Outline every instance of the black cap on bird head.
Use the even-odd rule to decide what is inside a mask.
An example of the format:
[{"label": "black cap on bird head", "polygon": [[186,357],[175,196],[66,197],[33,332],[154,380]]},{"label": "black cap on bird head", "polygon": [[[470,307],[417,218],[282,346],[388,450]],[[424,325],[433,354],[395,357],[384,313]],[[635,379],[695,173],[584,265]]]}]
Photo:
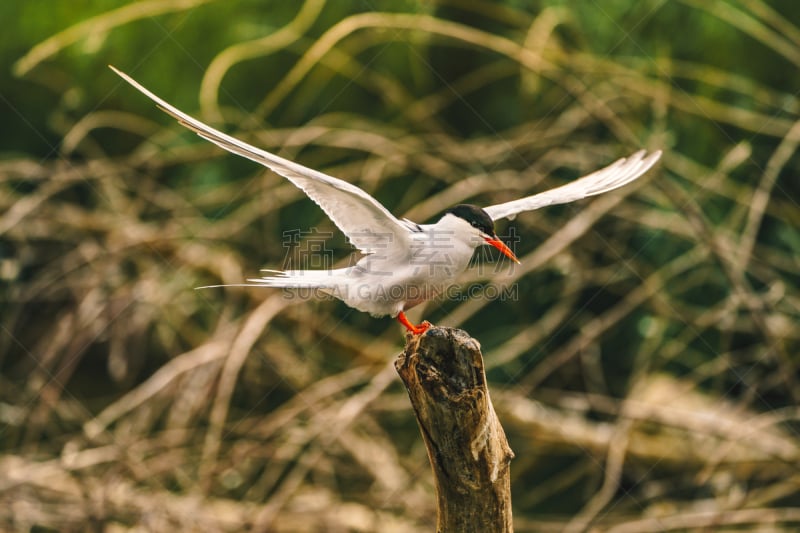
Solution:
[{"label": "black cap on bird head", "polygon": [[469,204],[459,204],[446,211],[449,213],[466,221],[471,225],[486,234],[491,236],[495,235],[494,222],[485,210],[477,206]]}]

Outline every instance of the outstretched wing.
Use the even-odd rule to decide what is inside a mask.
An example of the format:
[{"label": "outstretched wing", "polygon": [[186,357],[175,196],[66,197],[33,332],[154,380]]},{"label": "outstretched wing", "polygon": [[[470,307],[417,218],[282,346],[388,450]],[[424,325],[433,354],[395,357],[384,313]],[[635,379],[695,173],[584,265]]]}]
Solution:
[{"label": "outstretched wing", "polygon": [[286,178],[303,191],[316,203],[348,238],[353,245],[364,253],[373,253],[380,250],[384,253],[392,249],[399,251],[408,246],[410,230],[376,200],[360,188],[344,181],[298,164],[253,146],[221,132],[184,113],[157,96],[124,73],[109,65],[122,78],[152,100],[163,110],[200,136],[228,151],[259,163]]},{"label": "outstretched wing", "polygon": [[560,187],[538,194],[484,208],[491,218],[495,220],[507,217],[512,217],[521,212],[528,211],[551,205],[567,203],[587,197],[604,193],[621,187],[637,179],[654,165],[661,155],[661,151],[657,151],[645,157],[646,152],[642,150],[626,158],[622,158],[608,166]]}]

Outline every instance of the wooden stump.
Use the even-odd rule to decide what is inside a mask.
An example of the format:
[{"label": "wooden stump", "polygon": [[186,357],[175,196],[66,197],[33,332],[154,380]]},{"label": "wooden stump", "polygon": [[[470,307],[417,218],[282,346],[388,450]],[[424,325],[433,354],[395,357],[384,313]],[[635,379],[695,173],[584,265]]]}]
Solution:
[{"label": "wooden stump", "polygon": [[434,473],[438,510],[437,533],[513,532],[510,489],[510,461],[514,457],[492,405],[486,383],[483,361],[479,343],[462,330],[432,326],[423,336],[408,336],[404,352],[395,360],[395,366],[406,387],[420,427]]}]

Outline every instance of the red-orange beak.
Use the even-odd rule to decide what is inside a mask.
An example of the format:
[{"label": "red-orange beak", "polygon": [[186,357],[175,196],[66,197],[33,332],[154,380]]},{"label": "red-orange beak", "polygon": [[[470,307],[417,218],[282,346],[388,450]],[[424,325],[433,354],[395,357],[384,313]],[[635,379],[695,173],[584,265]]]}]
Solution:
[{"label": "red-orange beak", "polygon": [[501,241],[495,236],[491,237],[484,237],[484,241],[497,249],[506,256],[518,264],[520,264],[520,262],[515,255],[507,245]]}]

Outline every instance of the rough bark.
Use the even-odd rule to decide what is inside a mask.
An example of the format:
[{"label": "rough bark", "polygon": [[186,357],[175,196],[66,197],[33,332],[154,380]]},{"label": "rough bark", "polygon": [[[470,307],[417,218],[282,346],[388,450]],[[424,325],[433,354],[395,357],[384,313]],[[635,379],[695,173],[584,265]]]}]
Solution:
[{"label": "rough bark", "polygon": [[432,327],[424,335],[408,337],[405,349],[395,362],[395,366],[406,387],[423,436],[433,470],[436,489],[438,510],[437,533],[513,532],[511,505],[509,467],[513,454],[492,405],[486,383],[483,361],[479,343],[462,330],[448,328]]}]

